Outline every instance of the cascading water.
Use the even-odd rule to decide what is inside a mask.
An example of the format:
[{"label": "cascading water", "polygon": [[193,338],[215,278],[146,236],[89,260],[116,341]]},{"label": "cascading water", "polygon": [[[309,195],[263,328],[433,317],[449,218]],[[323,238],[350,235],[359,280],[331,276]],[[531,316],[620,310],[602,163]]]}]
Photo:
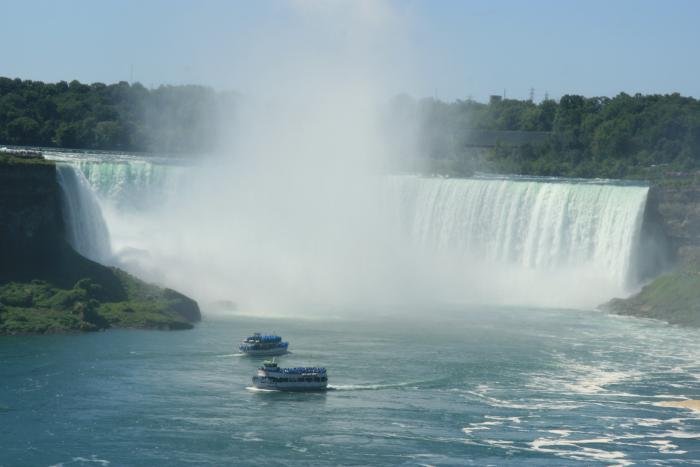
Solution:
[{"label": "cascading water", "polygon": [[69,164],[79,169],[100,199],[114,209],[121,209],[130,211],[146,209],[160,205],[168,200],[176,192],[183,175],[187,169],[183,166],[174,164],[170,162],[166,163],[161,159],[145,160],[130,156],[114,154],[105,154],[95,157],[89,155],[58,152],[46,152],[47,159]]},{"label": "cascading water", "polygon": [[176,191],[180,173],[184,168],[172,165],[162,165],[140,160],[122,161],[114,163],[104,163],[80,160],[75,163],[83,173],[99,196],[110,201],[118,208],[133,209],[137,207],[146,208],[153,204],[160,204],[171,196]]},{"label": "cascading water", "polygon": [[597,275],[621,294],[633,284],[634,275],[630,268],[640,234],[648,187],[560,180],[550,181],[539,179],[448,179],[413,177],[393,177],[392,181],[400,197],[401,221],[412,242],[428,253],[456,257],[464,264],[496,264],[545,273],[587,272]]},{"label": "cascading water", "polygon": [[[638,286],[635,270],[648,187],[598,181],[510,178],[447,179],[411,176],[370,177],[359,181],[352,194],[320,182],[302,186],[302,193],[290,192],[285,179],[265,180],[227,177],[181,167],[136,160],[98,161],[73,159],[82,184],[90,183],[96,191],[113,236],[113,246],[122,267],[142,277],[175,287],[202,299],[227,299],[258,304],[261,297],[275,296],[279,301],[262,305],[276,307],[285,302],[356,303],[448,301],[452,302],[567,307],[593,307],[615,296],[626,296]],[[220,197],[221,183],[238,187]],[[209,183],[206,194],[200,192]]]},{"label": "cascading water", "polygon": [[71,246],[80,254],[95,261],[103,263],[110,261],[111,256],[111,250],[109,232],[101,211],[100,206],[89,183],[81,171],[69,164],[58,164],[57,169],[58,182],[62,189],[62,205],[67,238]]}]

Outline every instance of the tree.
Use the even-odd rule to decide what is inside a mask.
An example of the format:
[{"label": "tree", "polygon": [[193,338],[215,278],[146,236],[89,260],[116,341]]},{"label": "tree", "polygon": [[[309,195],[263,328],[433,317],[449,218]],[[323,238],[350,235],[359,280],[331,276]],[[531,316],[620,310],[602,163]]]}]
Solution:
[{"label": "tree", "polygon": [[15,119],[10,122],[7,127],[7,132],[10,137],[10,143],[18,145],[30,145],[39,138],[38,137],[40,126],[35,120],[29,117],[22,116]]}]

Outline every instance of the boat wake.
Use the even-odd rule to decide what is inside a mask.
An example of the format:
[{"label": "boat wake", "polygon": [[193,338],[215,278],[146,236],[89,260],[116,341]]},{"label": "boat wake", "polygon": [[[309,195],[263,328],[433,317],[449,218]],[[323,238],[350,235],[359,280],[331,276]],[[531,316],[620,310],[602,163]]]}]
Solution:
[{"label": "boat wake", "polygon": [[110,461],[103,459],[98,458],[94,453],[90,458],[82,457],[73,457],[71,461],[59,462],[60,463],[50,465],[49,467],[62,467],[74,464],[82,465],[87,464],[96,464],[106,466],[110,464]]},{"label": "boat wake", "polygon": [[409,386],[413,383],[397,383],[395,384],[375,384],[353,385],[328,385],[328,390],[347,391],[377,390],[391,389]]},{"label": "boat wake", "polygon": [[258,388],[253,386],[249,386],[245,389],[252,392],[271,393],[278,393],[283,391],[278,390],[268,389]]}]

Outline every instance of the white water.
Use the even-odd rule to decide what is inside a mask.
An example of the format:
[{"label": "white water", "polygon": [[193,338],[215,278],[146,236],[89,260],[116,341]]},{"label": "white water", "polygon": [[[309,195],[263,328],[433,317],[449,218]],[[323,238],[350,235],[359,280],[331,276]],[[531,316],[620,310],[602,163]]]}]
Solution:
[{"label": "white water", "polygon": [[[507,279],[503,281],[492,278],[482,285],[481,290],[490,289],[488,282],[503,288],[503,294],[515,293],[519,297],[516,302],[504,298],[500,303],[521,304],[524,298],[526,303],[565,306],[582,303],[586,296],[599,300],[626,294],[637,285],[633,281],[632,260],[637,251],[648,187],[579,182],[562,180],[552,181],[525,179],[448,179],[413,177],[393,177],[401,197],[402,221],[410,239],[435,261],[452,266],[454,274],[479,277],[486,272]],[[553,300],[563,292],[563,301]]]},{"label": "white water", "polygon": [[72,165],[60,164],[56,167],[59,184],[62,190],[62,207],[67,239],[71,246],[78,252],[84,256],[95,261],[104,263],[109,261],[111,257],[111,246],[109,232],[101,211],[100,205],[90,184],[81,171]]},{"label": "white water", "polygon": [[[113,238],[113,246],[124,267],[151,280],[171,285],[204,300],[228,299],[278,311],[282,303],[295,303],[297,310],[310,304],[342,306],[373,303],[460,302],[519,305],[593,307],[615,296],[627,295],[637,286],[633,269],[648,188],[599,182],[520,179],[447,179],[407,176],[370,177],[357,182],[362,200],[347,206],[347,193],[338,202],[327,194],[307,198],[312,206],[300,206],[295,192],[285,198],[255,196],[241,179],[232,199],[202,196],[214,204],[198,209],[187,188],[198,168],[151,166],[150,162],[87,163],[74,160],[98,192]],[[140,193],[136,203],[149,196],[149,185],[160,198],[160,204],[130,208],[128,194],[132,189]]]},{"label": "white water", "polygon": [[112,207],[127,210],[141,209],[164,203],[176,193],[179,183],[183,178],[188,167],[173,164],[166,164],[163,159],[145,160],[129,155],[93,154],[62,152],[47,152],[45,158],[59,162],[68,162],[79,170],[92,188],[93,192],[104,202],[109,203]]}]

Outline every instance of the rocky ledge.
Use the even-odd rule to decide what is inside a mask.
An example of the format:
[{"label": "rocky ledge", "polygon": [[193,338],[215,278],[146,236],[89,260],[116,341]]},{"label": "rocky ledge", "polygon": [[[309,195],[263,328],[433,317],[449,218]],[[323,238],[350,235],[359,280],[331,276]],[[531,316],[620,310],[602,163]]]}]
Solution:
[{"label": "rocky ledge", "polygon": [[691,177],[679,178],[668,178],[656,181],[650,189],[645,224],[649,227],[660,232],[664,240],[663,245],[651,244],[641,253],[648,256],[661,253],[667,260],[664,268],[666,272],[650,281],[640,292],[626,299],[616,298],[601,306],[601,309],[614,313],[662,320],[674,324],[700,327],[700,178],[696,175]]},{"label": "rocky ledge", "polygon": [[199,307],[195,301],[175,291],[146,283],[117,268],[106,267],[81,256],[70,247],[66,240],[60,207],[60,192],[56,178],[56,168],[53,162],[37,157],[0,152],[0,335],[47,333],[102,330],[114,327],[160,329],[188,329],[201,319]]},{"label": "rocky ledge", "polygon": [[682,270],[660,276],[646,286],[637,294],[625,299],[616,298],[600,307],[604,310],[617,314],[657,319],[674,324],[689,326],[700,327],[700,272],[694,271]]}]

